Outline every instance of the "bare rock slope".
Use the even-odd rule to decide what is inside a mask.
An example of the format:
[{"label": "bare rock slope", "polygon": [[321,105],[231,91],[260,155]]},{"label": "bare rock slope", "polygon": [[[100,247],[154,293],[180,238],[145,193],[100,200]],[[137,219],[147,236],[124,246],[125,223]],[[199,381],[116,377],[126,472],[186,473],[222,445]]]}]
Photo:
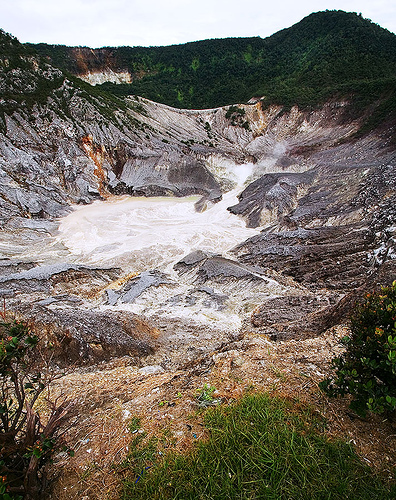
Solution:
[{"label": "bare rock slope", "polygon": [[[260,102],[233,108],[245,120],[239,121],[225,108],[198,111],[178,110],[138,98],[118,100],[99,93],[68,79],[59,71],[22,54],[25,72],[9,69],[5,57],[2,63],[2,85],[7,91],[8,101],[3,100],[0,140],[0,160],[1,286],[3,295],[12,296],[8,305],[24,317],[31,317],[60,342],[71,336],[73,340],[69,358],[85,360],[103,358],[124,353],[137,357],[156,356],[165,365],[189,356],[196,356],[217,343],[226,342],[253,327],[281,339],[316,334],[342,317],[343,310],[363,288],[395,279],[395,153],[391,127],[359,137],[360,122],[349,120],[347,102],[330,102],[315,111],[285,110],[275,106],[263,109]],[[230,212],[245,219],[247,226],[261,228],[261,233],[241,243],[228,255],[190,254],[174,266],[172,277],[152,268],[128,278],[128,269],[59,266],[59,250],[52,262],[40,263],[40,248],[51,243],[57,228],[56,218],[65,215],[73,204],[84,204],[121,194],[186,196],[194,193],[203,196],[196,209],[201,210],[221,199],[224,193],[236,186],[245,165],[250,165],[250,175],[236,205],[229,207]],[[219,313],[240,318],[231,329],[223,328],[222,322],[201,325],[177,314],[181,308],[195,308],[215,317]],[[144,321],[121,309],[124,302],[148,299]],[[12,91],[35,96],[44,81],[52,85],[41,100],[11,100]],[[37,259],[29,261],[24,252],[25,247],[37,248]],[[104,316],[103,307],[116,309]],[[163,302],[158,300],[158,290],[163,292]]]}]

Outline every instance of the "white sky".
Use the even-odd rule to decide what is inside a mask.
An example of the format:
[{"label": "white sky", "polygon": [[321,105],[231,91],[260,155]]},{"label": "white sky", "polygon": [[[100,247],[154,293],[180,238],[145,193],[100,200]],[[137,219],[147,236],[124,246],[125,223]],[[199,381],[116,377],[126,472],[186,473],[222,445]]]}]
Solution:
[{"label": "white sky", "polygon": [[337,9],[358,13],[396,34],[396,4],[395,0],[234,0],[62,0],[0,0],[0,27],[15,36],[22,42],[37,42],[95,47],[128,45],[133,46],[167,45],[211,38],[259,36],[264,38],[284,28],[288,28],[312,12]]}]

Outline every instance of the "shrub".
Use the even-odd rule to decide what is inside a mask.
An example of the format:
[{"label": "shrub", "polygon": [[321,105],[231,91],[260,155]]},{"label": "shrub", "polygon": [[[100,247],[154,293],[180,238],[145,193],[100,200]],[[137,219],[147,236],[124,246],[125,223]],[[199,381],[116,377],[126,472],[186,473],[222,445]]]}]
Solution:
[{"label": "shrub", "polygon": [[215,405],[220,402],[220,400],[213,398],[213,394],[216,390],[216,388],[215,387],[205,383],[202,389],[197,389],[196,394],[196,398],[198,405],[199,406],[205,408],[205,407]]},{"label": "shrub", "polygon": [[15,321],[11,323],[0,323],[0,475],[1,482],[0,489],[1,498],[20,499],[20,492],[27,499],[39,498],[41,487],[39,475],[55,446],[60,424],[72,405],[67,401],[45,399],[49,409],[45,424],[34,408],[41,394],[48,389],[55,377],[49,368],[48,361],[38,348],[39,340],[37,336],[32,334],[24,323]]},{"label": "shrub", "polygon": [[226,120],[227,119],[231,119],[232,120],[239,116],[243,117],[245,115],[245,111],[244,109],[234,105],[231,105],[228,109],[225,115]]},{"label": "shrub", "polygon": [[365,415],[368,410],[378,414],[385,413],[390,414],[395,411],[396,404],[396,280],[391,287],[383,287],[379,293],[367,294],[362,304],[356,307],[351,319],[351,334],[341,341],[347,348],[341,356],[333,359],[332,363],[336,374],[320,383],[321,388],[330,396],[334,396],[350,394],[354,397],[350,407],[360,415]]}]

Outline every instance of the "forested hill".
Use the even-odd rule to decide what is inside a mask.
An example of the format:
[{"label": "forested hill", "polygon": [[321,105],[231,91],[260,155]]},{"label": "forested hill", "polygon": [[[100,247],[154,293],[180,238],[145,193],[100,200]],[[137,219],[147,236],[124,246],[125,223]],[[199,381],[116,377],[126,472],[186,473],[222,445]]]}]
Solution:
[{"label": "forested hill", "polygon": [[354,13],[339,11],[326,11],[312,14],[293,26],[264,39],[259,37],[215,39],[163,47],[128,47],[93,49],[42,44],[34,45],[35,49],[55,66],[81,76],[90,72],[121,71],[129,73],[132,80],[130,84],[103,83],[103,88],[119,95],[135,94],[176,107],[187,108],[207,108],[230,104],[247,102],[253,96],[265,96],[267,101],[289,106],[295,104],[306,106],[317,104],[335,94],[348,95],[354,92],[362,103],[384,96],[394,101],[396,74],[396,35]]}]

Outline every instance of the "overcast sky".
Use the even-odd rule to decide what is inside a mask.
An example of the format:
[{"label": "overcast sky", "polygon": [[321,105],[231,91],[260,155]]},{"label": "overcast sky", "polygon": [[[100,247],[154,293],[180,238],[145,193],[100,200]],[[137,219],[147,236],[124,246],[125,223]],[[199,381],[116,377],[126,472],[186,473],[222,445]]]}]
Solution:
[{"label": "overcast sky", "polygon": [[167,45],[211,38],[254,36],[267,37],[281,29],[289,27],[314,11],[339,9],[358,13],[396,34],[396,0],[390,0],[266,0],[73,0],[0,0],[0,27],[15,36],[22,42],[42,42],[93,47],[129,45],[134,46]]}]

